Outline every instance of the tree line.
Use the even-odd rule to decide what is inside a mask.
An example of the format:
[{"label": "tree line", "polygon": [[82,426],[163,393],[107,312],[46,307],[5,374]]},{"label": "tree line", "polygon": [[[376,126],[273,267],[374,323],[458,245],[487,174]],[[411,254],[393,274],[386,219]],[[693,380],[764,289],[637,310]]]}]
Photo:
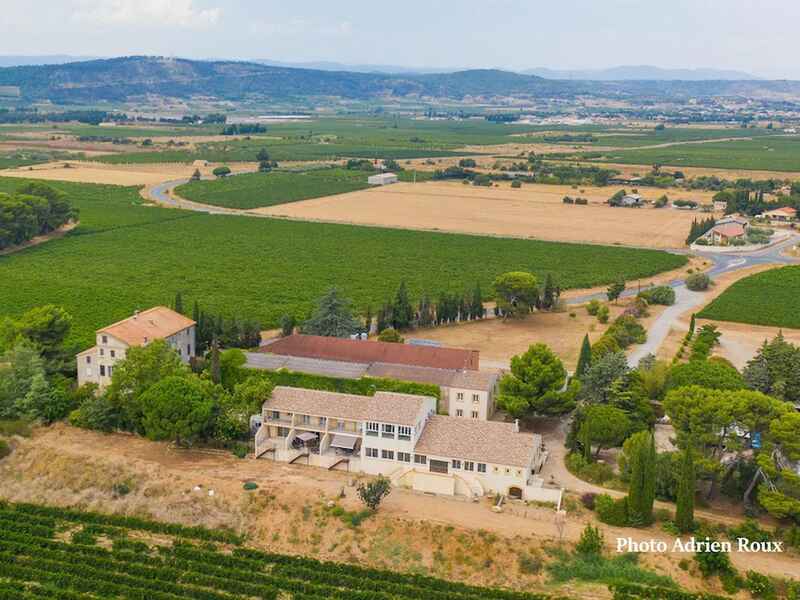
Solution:
[{"label": "tree line", "polygon": [[12,194],[0,193],[0,249],[24,243],[37,236],[49,233],[69,222],[77,219],[78,210],[72,206],[64,193],[43,183],[32,182],[22,185]]}]

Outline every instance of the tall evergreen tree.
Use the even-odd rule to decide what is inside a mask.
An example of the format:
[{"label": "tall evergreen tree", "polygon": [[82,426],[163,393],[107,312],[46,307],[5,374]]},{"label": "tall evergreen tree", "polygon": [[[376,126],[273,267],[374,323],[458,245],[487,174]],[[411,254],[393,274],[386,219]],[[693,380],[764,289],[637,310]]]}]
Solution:
[{"label": "tall evergreen tree", "polygon": [[652,523],[655,491],[656,452],[655,448],[654,437],[648,430],[634,434],[628,443],[631,447],[631,472],[628,501],[629,520],[634,526],[643,526]]},{"label": "tall evergreen tree", "polygon": [[419,304],[418,321],[419,327],[428,327],[433,324],[435,316],[433,306],[429,296],[426,292],[422,297]]},{"label": "tall evergreen tree", "polygon": [[221,383],[221,369],[219,347],[218,341],[215,337],[211,344],[210,371],[211,380],[217,384]]},{"label": "tall evergreen tree", "polygon": [[401,281],[394,302],[393,307],[392,323],[395,329],[400,330],[405,330],[411,328],[413,324],[414,311],[410,301],[406,286],[405,281]]},{"label": "tall evergreen tree", "polygon": [[696,317],[695,313],[692,313],[690,321],[689,331],[689,335],[692,336],[694,335],[696,324]]},{"label": "tall evergreen tree", "polygon": [[201,314],[198,301],[196,299],[193,304],[192,317],[192,321],[193,319],[196,323],[199,330],[199,325],[201,318]]},{"label": "tall evergreen tree", "polygon": [[683,452],[678,480],[677,499],[677,505],[675,519],[675,523],[681,533],[686,533],[691,531],[694,527],[695,476],[695,472],[693,454],[691,444],[687,444]]},{"label": "tall evergreen tree", "polygon": [[479,282],[477,282],[472,294],[471,307],[472,318],[479,319],[483,318],[484,314],[484,310],[483,303],[481,287]]},{"label": "tall evergreen tree", "polygon": [[583,456],[586,462],[592,462],[593,459],[591,451],[591,429],[588,423],[585,420],[579,432],[579,437],[583,452]]},{"label": "tall evergreen tree", "polygon": [[310,319],[303,324],[302,329],[304,333],[330,337],[347,337],[361,330],[361,324],[353,314],[350,301],[342,297],[337,288],[333,287],[320,299],[316,310]]},{"label": "tall evergreen tree", "polygon": [[592,359],[592,354],[591,345],[588,334],[586,334],[583,339],[579,357],[575,372],[575,377],[580,378],[587,372],[591,365]]},{"label": "tall evergreen tree", "polygon": [[182,296],[181,291],[177,292],[175,297],[173,309],[178,313],[183,314],[184,310]]},{"label": "tall evergreen tree", "polygon": [[372,328],[373,318],[372,309],[371,305],[367,305],[365,312],[364,323],[367,334],[371,332]]}]

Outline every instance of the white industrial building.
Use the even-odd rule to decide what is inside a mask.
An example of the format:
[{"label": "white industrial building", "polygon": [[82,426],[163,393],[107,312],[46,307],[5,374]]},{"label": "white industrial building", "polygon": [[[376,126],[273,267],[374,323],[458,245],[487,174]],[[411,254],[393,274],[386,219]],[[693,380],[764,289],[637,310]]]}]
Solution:
[{"label": "white industrial building", "polygon": [[375,186],[382,186],[396,183],[400,180],[397,175],[393,173],[380,173],[368,177],[368,184]]}]

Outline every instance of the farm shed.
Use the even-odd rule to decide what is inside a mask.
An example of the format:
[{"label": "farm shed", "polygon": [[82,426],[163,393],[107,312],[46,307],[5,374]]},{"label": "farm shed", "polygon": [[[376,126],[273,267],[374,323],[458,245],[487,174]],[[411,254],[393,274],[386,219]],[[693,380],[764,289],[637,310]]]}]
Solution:
[{"label": "farm shed", "polygon": [[397,183],[399,180],[396,174],[392,173],[381,173],[368,177],[368,182],[370,185],[377,186],[389,185],[390,184]]}]

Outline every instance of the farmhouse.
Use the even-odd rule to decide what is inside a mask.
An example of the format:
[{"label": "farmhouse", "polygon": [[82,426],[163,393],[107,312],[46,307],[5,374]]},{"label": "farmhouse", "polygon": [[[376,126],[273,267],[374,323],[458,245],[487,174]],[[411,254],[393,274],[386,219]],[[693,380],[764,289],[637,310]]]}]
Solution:
[{"label": "farmhouse", "polygon": [[260,353],[247,353],[247,367],[252,368],[274,370],[285,369],[291,371],[334,377],[356,379],[362,377],[387,378],[436,385],[441,389],[442,411],[446,411],[450,416],[468,419],[487,420],[494,414],[496,389],[501,372],[493,370],[479,370],[479,352],[471,350],[310,336],[298,334],[275,340],[262,348]]},{"label": "farmhouse", "polygon": [[397,175],[393,173],[382,173],[374,175],[368,177],[368,181],[369,185],[377,186],[381,186],[386,185],[397,183],[399,179]]},{"label": "farmhouse", "polygon": [[255,457],[285,462],[385,476],[395,485],[427,493],[475,498],[488,494],[501,494],[520,499],[560,502],[561,490],[543,488],[543,480],[535,476],[546,459],[540,435],[520,432],[517,424],[466,420],[435,414],[436,399],[429,397],[383,392],[370,397],[278,386],[263,406],[261,425],[255,434]]},{"label": "farmhouse", "polygon": [[706,235],[713,245],[722,245],[722,246],[731,244],[734,240],[743,239],[746,233],[745,229],[741,224],[735,223],[727,223],[720,225],[715,225]]},{"label": "farmhouse", "polygon": [[760,215],[764,218],[774,222],[791,222],[796,220],[797,214],[796,208],[788,207],[782,207],[770,211],[766,211]]},{"label": "farmhouse", "polygon": [[163,339],[173,347],[184,362],[188,362],[195,354],[195,321],[162,305],[140,312],[138,311],[131,317],[96,331],[96,346],[77,354],[77,364],[78,384],[93,383],[98,384],[102,389],[110,383],[115,363],[125,358],[128,349],[135,346],[145,346],[155,340]]}]

